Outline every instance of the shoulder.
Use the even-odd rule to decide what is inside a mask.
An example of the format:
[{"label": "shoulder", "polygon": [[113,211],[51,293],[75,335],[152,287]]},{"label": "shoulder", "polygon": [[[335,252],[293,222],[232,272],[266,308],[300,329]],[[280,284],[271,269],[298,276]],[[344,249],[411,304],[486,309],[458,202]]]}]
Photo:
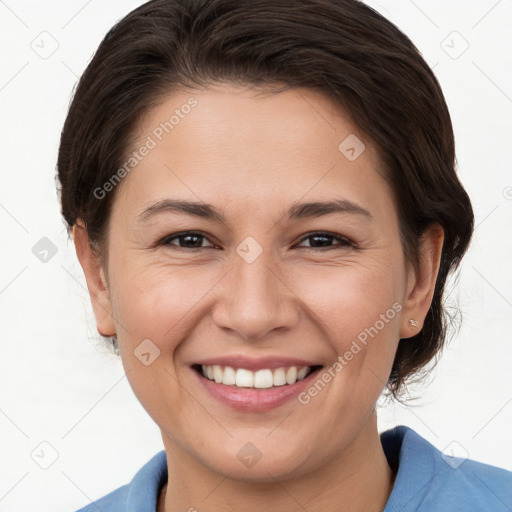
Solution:
[{"label": "shoulder", "polygon": [[453,510],[457,507],[467,511],[473,510],[512,511],[512,472],[507,470],[473,460],[445,455],[435,448],[436,452],[437,469],[434,480],[437,491],[437,502],[432,498],[432,502],[446,503],[453,503]]},{"label": "shoulder", "polygon": [[167,464],[165,451],[162,450],[151,458],[136,474],[133,478],[131,482],[90,503],[76,512],[114,512],[123,512],[128,509],[134,512],[143,512],[156,511],[158,496],[161,489],[167,480]]},{"label": "shoulder", "polygon": [[384,512],[409,511],[460,510],[466,512],[479,511],[512,511],[512,472],[507,470],[469,459],[446,455],[410,428],[402,426],[384,432],[381,436],[382,444],[391,465],[396,464],[398,468],[394,487]]}]

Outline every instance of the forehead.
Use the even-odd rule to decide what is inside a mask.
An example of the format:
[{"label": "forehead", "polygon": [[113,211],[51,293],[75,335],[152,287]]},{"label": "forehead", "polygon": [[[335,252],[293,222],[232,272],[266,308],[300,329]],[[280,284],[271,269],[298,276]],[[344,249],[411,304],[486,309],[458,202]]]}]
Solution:
[{"label": "forehead", "polygon": [[242,86],[220,84],[205,90],[185,90],[172,93],[142,117],[135,143],[127,154],[138,153],[138,161],[122,184],[123,194],[129,194],[128,204],[146,206],[151,202],[170,196],[217,202],[221,200],[227,204],[240,201],[254,205],[280,206],[287,197],[292,203],[302,199],[332,199],[334,192],[345,198],[368,204],[389,201],[390,192],[379,171],[379,158],[372,142],[361,133],[344,110],[317,91],[302,88],[286,90],[278,93]]}]

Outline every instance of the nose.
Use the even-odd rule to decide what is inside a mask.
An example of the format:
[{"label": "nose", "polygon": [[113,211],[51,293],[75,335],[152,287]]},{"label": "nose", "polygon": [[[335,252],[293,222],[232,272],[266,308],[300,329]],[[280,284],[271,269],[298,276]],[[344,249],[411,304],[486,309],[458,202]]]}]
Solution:
[{"label": "nose", "polygon": [[266,256],[270,251],[264,251],[256,260],[249,263],[237,254],[234,254],[234,261],[232,269],[221,282],[220,294],[213,309],[213,321],[220,329],[232,331],[247,341],[258,341],[268,336],[272,331],[293,329],[299,323],[301,315],[298,298],[291,287],[277,267],[271,260],[271,255]]}]

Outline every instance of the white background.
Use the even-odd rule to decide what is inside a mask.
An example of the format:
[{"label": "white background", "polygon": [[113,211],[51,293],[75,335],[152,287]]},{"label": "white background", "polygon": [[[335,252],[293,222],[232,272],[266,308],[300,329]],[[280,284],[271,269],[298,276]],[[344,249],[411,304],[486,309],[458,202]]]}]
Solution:
[{"label": "white background", "polygon": [[[70,512],[130,481],[136,471],[155,453],[163,448],[159,430],[136,400],[126,380],[120,361],[103,348],[95,329],[85,282],[59,213],[54,178],[59,136],[74,85],[107,30],[141,1],[0,1],[0,100],[1,152],[0,221],[2,234],[0,276],[1,387],[0,420],[2,451],[0,469],[0,511],[5,512],[41,511]],[[473,201],[477,222],[474,242],[462,266],[459,282],[449,298],[460,306],[464,321],[432,374],[432,382],[410,390],[417,399],[406,407],[393,404],[380,411],[380,431],[401,423],[413,428],[440,449],[512,470],[512,342],[510,334],[512,326],[512,121],[512,1],[383,0],[369,3],[410,36],[436,73],[443,88],[454,121],[460,177]],[[56,245],[57,253],[44,264],[31,251],[42,237],[47,237]],[[55,53],[43,59],[33,50],[48,51],[58,44]],[[59,458],[46,470],[37,464],[50,464],[54,449]]]}]

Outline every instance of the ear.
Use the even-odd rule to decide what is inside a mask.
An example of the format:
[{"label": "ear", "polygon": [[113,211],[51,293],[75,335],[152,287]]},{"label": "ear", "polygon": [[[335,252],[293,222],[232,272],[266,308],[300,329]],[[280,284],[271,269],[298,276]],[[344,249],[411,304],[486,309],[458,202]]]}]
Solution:
[{"label": "ear", "polygon": [[[444,239],[444,232],[442,228],[439,224],[432,224],[425,232],[422,236],[420,243],[419,265],[418,269],[411,268],[408,275],[406,296],[405,296],[400,333],[400,338],[408,338],[418,334],[421,330],[430,307],[435,289],[436,282],[439,269]],[[409,321],[411,318],[417,322],[417,326],[411,325]]]},{"label": "ear", "polygon": [[92,248],[88,235],[83,222],[80,219],[73,227],[72,236],[78,258],[84,272],[96,321],[98,332],[104,336],[111,336],[115,335],[115,325],[113,319],[111,301],[105,272],[99,256],[96,251]]}]

